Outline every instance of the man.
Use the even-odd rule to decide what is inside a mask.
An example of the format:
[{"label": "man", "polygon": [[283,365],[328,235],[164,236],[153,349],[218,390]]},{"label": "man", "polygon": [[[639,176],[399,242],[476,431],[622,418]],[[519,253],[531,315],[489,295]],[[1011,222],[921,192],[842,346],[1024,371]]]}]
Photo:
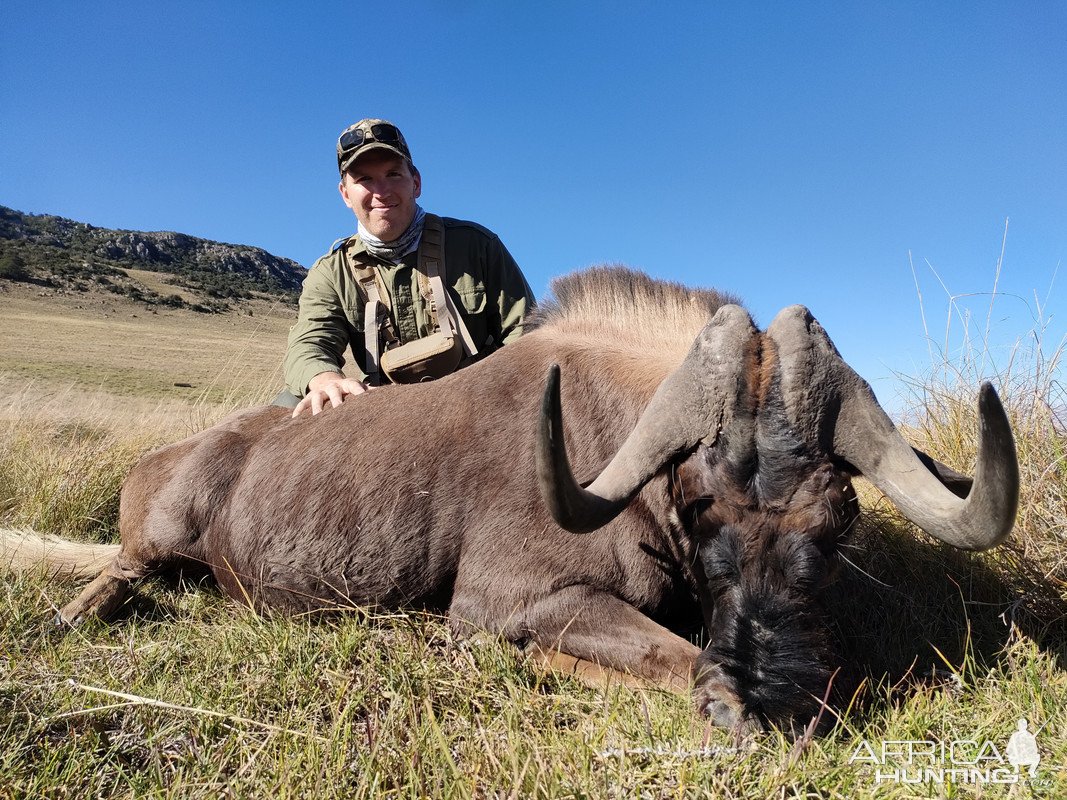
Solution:
[{"label": "man", "polygon": [[[388,371],[389,357],[436,336],[449,343],[462,338],[463,348],[443,369],[449,371],[479,359],[521,336],[524,316],[534,303],[532,292],[515,261],[496,235],[475,223],[425,214],[416,202],[421,193],[421,173],[415,168],[404,136],[391,122],[366,118],[343,131],[336,145],[341,197],[358,219],[357,234],[339,242],[313,266],[303,284],[297,323],[291,328],[285,362],[286,391],[275,403],[295,406],[294,417],[308,410],[317,415],[328,402],[335,408],[349,395],[365,392],[379,381],[426,379],[425,372]],[[343,373],[344,351],[351,345],[354,361]],[[423,357],[419,355],[392,360],[406,362]],[[435,271],[437,264],[444,264],[439,277]]]}]

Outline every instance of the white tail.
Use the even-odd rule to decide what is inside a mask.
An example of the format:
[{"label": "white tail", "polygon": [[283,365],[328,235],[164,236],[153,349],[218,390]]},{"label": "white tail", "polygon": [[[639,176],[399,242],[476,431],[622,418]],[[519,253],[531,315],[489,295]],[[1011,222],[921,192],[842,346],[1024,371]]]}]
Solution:
[{"label": "white tail", "polygon": [[26,530],[0,529],[0,568],[5,567],[19,573],[44,568],[52,575],[69,575],[75,577],[95,577],[119,553],[120,545],[82,542],[77,542]]}]

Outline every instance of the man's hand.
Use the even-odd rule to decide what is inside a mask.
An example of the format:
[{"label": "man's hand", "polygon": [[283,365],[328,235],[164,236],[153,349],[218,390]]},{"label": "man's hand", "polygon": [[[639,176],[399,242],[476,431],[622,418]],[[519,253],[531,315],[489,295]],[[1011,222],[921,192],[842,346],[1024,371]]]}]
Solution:
[{"label": "man's hand", "polygon": [[347,395],[354,395],[364,393],[372,388],[357,380],[347,378],[338,372],[323,372],[315,376],[309,383],[307,393],[294,410],[291,416],[295,418],[310,408],[312,415],[317,415],[324,409],[327,399],[333,408],[339,407]]}]

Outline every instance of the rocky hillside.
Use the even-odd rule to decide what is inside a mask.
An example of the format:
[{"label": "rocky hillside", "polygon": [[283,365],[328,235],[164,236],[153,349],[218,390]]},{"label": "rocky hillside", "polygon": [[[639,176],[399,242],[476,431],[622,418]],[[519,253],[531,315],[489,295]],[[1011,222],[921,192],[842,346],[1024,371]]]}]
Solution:
[{"label": "rocky hillside", "polygon": [[[227,311],[232,302],[257,297],[295,304],[306,270],[294,261],[276,256],[256,247],[221,243],[172,232],[145,232],[105,229],[55,216],[26,214],[0,205],[0,278],[30,281],[57,288],[84,291],[103,289],[150,304],[190,307],[200,311]],[[129,269],[164,274],[164,282],[175,287],[174,294],[152,290],[130,277]]]}]

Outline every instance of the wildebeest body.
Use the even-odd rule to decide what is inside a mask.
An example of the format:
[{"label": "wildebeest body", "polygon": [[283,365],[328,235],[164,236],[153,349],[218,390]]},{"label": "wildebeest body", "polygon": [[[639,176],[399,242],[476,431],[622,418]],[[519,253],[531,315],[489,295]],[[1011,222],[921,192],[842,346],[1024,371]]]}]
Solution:
[{"label": "wildebeest body", "polygon": [[[445,612],[458,631],[487,628],[553,664],[583,672],[598,664],[673,687],[693,686],[698,707],[721,724],[746,726],[803,721],[823,693],[829,674],[826,623],[817,597],[859,512],[850,477],[862,471],[916,522],[949,544],[970,549],[989,547],[1006,537],[1014,516],[1019,477],[1006,418],[990,386],[981,394],[983,437],[974,487],[963,501],[941,485],[946,476],[966,493],[971,481],[928,459],[923,466],[805,308],[790,307],[760,333],[745,312],[717,293],[658,282],[626,269],[595,269],[556,281],[557,302],[543,308],[533,331],[485,361],[431,384],[381,388],[314,417],[291,418],[284,408],[238,412],[211,429],[148,456],[131,472],[120,501],[122,545],[113,562],[61,615],[66,622],[112,610],[125,594],[130,580],[189,561],[208,564],[227,594],[258,606],[298,611],[353,606],[424,607]],[[680,635],[703,622],[711,642],[703,652]]]},{"label": "wildebeest body", "polygon": [[682,545],[655,521],[665,517],[668,498],[662,478],[609,527],[580,538],[558,528],[545,510],[534,485],[532,438],[540,399],[528,376],[543,374],[553,361],[584,361],[584,381],[564,396],[576,419],[598,422],[569,432],[576,465],[590,472],[607,462],[630,430],[665,373],[622,373],[603,356],[591,364],[579,346],[570,358],[531,335],[509,347],[507,364],[487,361],[433,384],[384,388],[353,399],[319,416],[290,419],[287,410],[271,407],[237,413],[208,431],[149,455],[133,470],[123,495],[121,527],[132,535],[143,525],[146,541],[168,543],[157,550],[208,563],[222,586],[235,598],[293,610],[338,605],[427,606],[492,630],[524,628],[524,610],[563,586],[580,585],[611,591],[655,618],[676,615],[681,597],[696,597],[690,579],[679,568]]}]

